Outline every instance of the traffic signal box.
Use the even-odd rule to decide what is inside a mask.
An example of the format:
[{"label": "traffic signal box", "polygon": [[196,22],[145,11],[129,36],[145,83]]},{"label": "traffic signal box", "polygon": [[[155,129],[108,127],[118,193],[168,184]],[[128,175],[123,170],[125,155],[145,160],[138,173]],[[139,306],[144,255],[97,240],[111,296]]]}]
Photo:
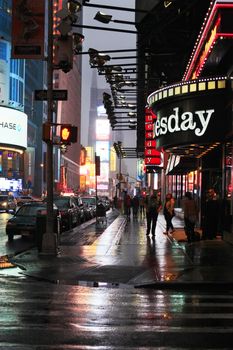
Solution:
[{"label": "traffic signal box", "polygon": [[69,144],[77,142],[77,127],[73,126],[69,124],[65,124],[61,125],[60,133],[61,143],[65,144]]}]

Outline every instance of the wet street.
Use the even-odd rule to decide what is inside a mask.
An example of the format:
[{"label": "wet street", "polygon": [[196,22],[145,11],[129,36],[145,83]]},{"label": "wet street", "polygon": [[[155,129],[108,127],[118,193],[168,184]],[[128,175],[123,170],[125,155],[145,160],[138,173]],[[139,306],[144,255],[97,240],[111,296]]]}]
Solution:
[{"label": "wet street", "polygon": [[[62,234],[59,257],[47,257],[39,256],[35,248],[18,255],[14,260],[16,267],[0,272],[0,349],[32,350],[109,349],[233,349],[233,299],[232,268],[226,269],[226,264],[232,257],[233,250],[219,241],[206,243],[206,247],[200,242],[188,246],[162,234],[163,230],[163,222],[161,218],[158,222],[155,239],[145,237],[145,222],[144,218],[127,222],[123,216],[117,217],[117,212],[109,212],[108,217],[108,225],[106,229],[95,227],[95,220]],[[226,285],[215,283],[220,276],[225,276]],[[207,272],[214,266],[215,274]]]},{"label": "wet street", "polygon": [[178,291],[144,290],[132,288],[117,288],[73,286],[49,284],[32,280],[19,280],[8,278],[0,278],[0,291],[1,295],[0,312],[0,349],[28,350],[91,349],[232,349],[233,345],[233,294],[229,291],[212,291],[208,292],[188,291],[184,292]]}]

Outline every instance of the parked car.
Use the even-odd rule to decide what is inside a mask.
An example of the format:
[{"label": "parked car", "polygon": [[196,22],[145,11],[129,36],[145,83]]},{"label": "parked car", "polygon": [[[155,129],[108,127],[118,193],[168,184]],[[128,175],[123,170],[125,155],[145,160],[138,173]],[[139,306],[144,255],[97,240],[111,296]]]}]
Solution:
[{"label": "parked car", "polygon": [[83,204],[84,208],[84,213],[85,221],[87,221],[93,218],[94,217],[94,213],[92,207],[87,203],[85,203]]},{"label": "parked car", "polygon": [[0,195],[0,210],[3,210],[7,212],[11,211],[15,212],[17,207],[17,203],[15,197],[12,195]]},{"label": "parked car", "polygon": [[96,197],[92,196],[84,196],[86,197],[81,197],[82,199],[82,201],[88,209],[89,213],[90,211],[90,215],[91,217],[89,218],[92,218],[96,216]]},{"label": "parked car", "polygon": [[84,223],[82,222],[86,221],[85,212],[84,203],[83,205],[82,199],[81,197],[76,195],[75,197],[74,195],[74,198],[78,207],[78,211],[79,223]]},{"label": "parked car", "polygon": [[[79,219],[78,207],[76,203],[76,201],[73,196],[54,196],[54,202],[55,204],[58,208],[61,214],[61,218],[62,226],[63,230],[68,230],[78,225]],[[47,199],[43,200],[46,201],[46,200]]]},{"label": "parked car", "polygon": [[[9,242],[13,240],[14,236],[18,235],[25,236],[31,236],[34,238],[36,237],[37,223],[37,214],[46,215],[46,203],[37,201],[37,202],[25,203],[18,209],[14,216],[9,219],[6,225],[6,232]],[[54,229],[56,233],[60,234],[61,230],[61,216],[58,209],[54,204],[54,208],[55,224]]]},{"label": "parked car", "polygon": [[17,205],[18,206],[20,206],[24,204],[25,203],[31,202],[36,200],[31,196],[27,195],[21,195],[23,196],[16,197]]}]

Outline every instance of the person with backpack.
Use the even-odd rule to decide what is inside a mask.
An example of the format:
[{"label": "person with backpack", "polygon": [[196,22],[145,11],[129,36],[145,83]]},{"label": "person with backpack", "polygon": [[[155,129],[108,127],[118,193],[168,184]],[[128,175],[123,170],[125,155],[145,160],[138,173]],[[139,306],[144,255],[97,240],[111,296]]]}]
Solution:
[{"label": "person with backpack", "polygon": [[145,202],[146,209],[147,229],[146,235],[149,235],[151,231],[151,233],[154,238],[155,234],[155,231],[157,222],[158,214],[162,207],[161,201],[157,194],[158,193],[154,190],[152,195],[151,196],[147,196]]}]

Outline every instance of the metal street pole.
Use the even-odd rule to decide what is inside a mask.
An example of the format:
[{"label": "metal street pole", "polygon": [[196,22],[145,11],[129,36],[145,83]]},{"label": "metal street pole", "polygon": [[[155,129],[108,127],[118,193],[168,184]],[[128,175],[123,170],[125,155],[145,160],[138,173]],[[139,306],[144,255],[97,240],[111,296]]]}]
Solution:
[{"label": "metal street pole", "polygon": [[118,198],[120,198],[121,190],[121,179],[122,181],[121,174],[121,159],[122,161],[121,152],[119,155],[119,194]]},{"label": "metal street pole", "polygon": [[[57,254],[57,234],[53,232],[54,230],[53,202],[53,140],[51,139],[47,142],[46,165],[46,174],[47,196],[47,205],[46,228],[46,232],[43,236],[42,245],[42,254],[55,255]],[[48,38],[47,61],[47,122],[51,124],[52,129],[53,117],[53,98],[52,94],[53,90],[53,0],[47,0],[48,8]]]},{"label": "metal street pole", "polygon": [[[97,156],[95,151],[95,189],[96,205],[96,209],[97,207],[98,199],[97,184],[97,177],[98,173],[97,166]],[[97,214],[96,216],[96,224],[97,222]]]}]

